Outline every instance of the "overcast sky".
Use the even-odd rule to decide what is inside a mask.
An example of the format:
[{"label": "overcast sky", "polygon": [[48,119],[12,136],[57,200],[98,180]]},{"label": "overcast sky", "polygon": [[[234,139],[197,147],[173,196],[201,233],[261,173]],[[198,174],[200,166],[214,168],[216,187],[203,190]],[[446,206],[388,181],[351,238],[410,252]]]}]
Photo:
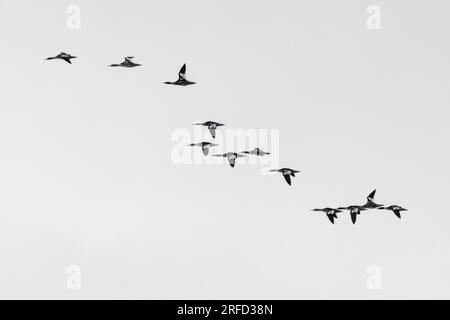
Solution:
[{"label": "overcast sky", "polygon": [[[174,299],[262,298],[266,299],[335,298],[450,298],[450,214],[448,205],[450,175],[449,129],[450,79],[450,3],[446,0],[342,1],[180,0],[174,1],[0,0],[1,59],[0,86],[0,298],[85,299],[103,298]],[[237,130],[275,134],[274,140],[257,142],[272,154],[274,163],[239,162],[232,170],[227,163],[179,164],[174,157],[174,150],[204,132],[204,138],[212,141],[206,130],[192,127],[192,122],[212,120],[227,124],[218,132],[216,152],[243,151],[227,137]],[[399,221],[393,213],[375,210],[363,213],[354,226],[346,212],[332,225],[324,215],[309,211],[317,207],[363,204],[368,193],[377,188],[376,202],[388,205],[397,204],[410,209]],[[263,174],[274,165],[301,170],[289,188],[281,176]],[[183,62],[187,64],[188,78],[198,85],[187,87],[166,86],[163,81],[174,81]],[[366,9],[375,3],[381,10],[381,30],[368,30]],[[67,8],[75,3],[81,10],[81,30],[71,30],[67,25]],[[68,290],[66,269],[73,264],[81,269],[81,289]],[[133,69],[107,68],[131,55],[144,66]],[[43,61],[63,50],[78,57],[71,66],[63,61]],[[370,290],[368,267],[375,266],[380,273],[379,290]],[[199,157],[200,149],[187,149],[193,157]],[[181,131],[187,141],[172,139]]]}]

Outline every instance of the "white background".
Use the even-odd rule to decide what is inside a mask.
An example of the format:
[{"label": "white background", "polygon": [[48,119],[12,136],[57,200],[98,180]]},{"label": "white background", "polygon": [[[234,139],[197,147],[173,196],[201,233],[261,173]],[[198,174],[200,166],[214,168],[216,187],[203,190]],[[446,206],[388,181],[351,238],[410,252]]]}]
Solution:
[{"label": "white background", "polygon": [[[0,298],[86,299],[103,298],[277,299],[322,298],[450,298],[449,168],[450,38],[450,2],[443,0],[347,1],[233,1],[172,1],[2,0],[0,10],[1,48],[0,103]],[[227,124],[227,128],[280,130],[279,165],[301,170],[290,188],[279,175],[261,175],[258,165],[175,165],[171,158],[173,130],[189,128],[197,120],[213,120]],[[402,205],[410,210],[399,221],[391,212],[373,211],[362,214],[354,226],[346,213],[332,226],[324,215],[310,212],[311,208],[360,204],[373,188],[377,188],[377,203]],[[162,85],[162,81],[173,81],[182,63],[188,64],[188,77],[199,84],[185,88]],[[382,29],[368,30],[366,8],[375,3],[382,9]],[[73,3],[81,7],[81,30],[68,30],[66,8]],[[81,267],[81,290],[68,290],[66,269],[70,264]],[[366,269],[375,264],[381,271],[381,290],[368,290]],[[130,54],[144,66],[133,69],[107,68]],[[72,64],[42,60],[62,51],[78,56]]]}]

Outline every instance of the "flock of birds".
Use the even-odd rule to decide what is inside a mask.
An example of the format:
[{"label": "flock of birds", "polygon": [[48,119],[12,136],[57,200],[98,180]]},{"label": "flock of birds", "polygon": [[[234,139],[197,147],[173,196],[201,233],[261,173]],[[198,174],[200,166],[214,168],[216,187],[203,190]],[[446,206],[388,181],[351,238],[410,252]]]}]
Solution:
[{"label": "flock of birds", "polygon": [[328,207],[321,209],[313,209],[312,211],[325,213],[328,218],[333,225],[335,221],[338,217],[337,214],[343,212],[343,210],[348,210],[350,214],[351,218],[353,224],[355,224],[357,220],[357,216],[361,214],[361,212],[371,209],[387,210],[391,211],[401,220],[401,213],[408,210],[398,205],[385,206],[380,204],[375,203],[375,199],[376,189],[368,195],[366,204],[362,205],[353,205],[345,207],[333,208]]},{"label": "flock of birds", "polygon": [[[408,210],[398,205],[385,206],[378,204],[374,201],[376,189],[367,197],[367,203],[363,205],[353,205],[345,207],[314,209],[312,211],[325,213],[329,220],[333,225],[338,217],[337,213],[341,213],[345,210],[349,211],[352,223],[355,224],[357,220],[357,216],[362,212],[370,209],[387,210],[392,211],[400,220],[402,211],[403,212]],[[243,151],[239,153],[235,152],[229,152],[222,154],[215,154],[212,156],[227,158],[230,166],[234,168],[236,163],[236,159],[244,157],[247,155],[262,156],[267,156],[271,154],[257,147],[249,151]],[[197,83],[186,79],[186,63],[181,68],[178,74],[178,80],[172,82],[167,81],[163,84],[181,86],[189,86]],[[207,127],[213,139],[216,137],[216,129],[225,125],[214,121],[207,121],[200,123],[195,123],[192,125]],[[280,169],[271,169],[270,172],[277,172],[282,174],[288,185],[291,185],[291,177],[295,177],[295,174],[301,171],[288,168],[282,168]],[[195,147],[201,147],[204,155],[208,157],[210,149],[219,145],[209,142],[203,141],[196,143],[192,143],[188,146]],[[140,64],[133,62],[134,57],[130,56],[124,58],[124,62],[108,65],[111,67],[116,67],[131,68],[141,66]],[[78,57],[62,52],[55,56],[46,58],[46,60],[62,60],[72,65],[71,60]]]},{"label": "flock of birds", "polygon": [[[236,163],[236,159],[245,157],[247,155],[261,156],[263,157],[272,154],[263,150],[257,147],[252,150],[248,151],[243,151],[239,153],[235,152],[229,152],[222,154],[216,154],[212,156],[219,157],[224,157],[228,159],[229,164],[233,169]],[[278,172],[282,174],[288,184],[291,185],[291,177],[295,177],[296,173],[301,172],[296,170],[288,168],[283,168],[279,169],[273,169],[269,172]],[[211,121],[207,121],[202,123],[195,123],[192,125],[197,125],[207,127],[213,139],[215,139],[216,135],[216,128],[226,125],[217,122]],[[202,141],[197,143],[192,143],[188,146],[197,147],[201,147],[205,156],[209,155],[209,149],[219,145],[209,142]]]},{"label": "flock of birds", "polygon": [[[224,157],[228,159],[229,165],[233,168],[236,163],[236,159],[245,157],[247,155],[261,156],[263,157],[272,154],[263,150],[257,147],[249,151],[243,151],[239,153],[235,152],[229,152],[222,154],[216,154],[212,156],[219,157]],[[291,185],[291,176],[295,178],[295,173],[301,172],[296,170],[288,168],[284,168],[280,169],[273,169],[269,172],[278,172],[282,174],[289,185]],[[207,127],[214,140],[216,136],[216,128],[220,127],[225,125],[223,124],[212,121],[207,121],[202,123],[195,123],[192,125],[198,125],[202,126]],[[201,147],[204,155],[207,156],[211,147],[215,147],[219,145],[209,142],[202,141],[197,143],[192,143],[188,146],[197,147]]]}]

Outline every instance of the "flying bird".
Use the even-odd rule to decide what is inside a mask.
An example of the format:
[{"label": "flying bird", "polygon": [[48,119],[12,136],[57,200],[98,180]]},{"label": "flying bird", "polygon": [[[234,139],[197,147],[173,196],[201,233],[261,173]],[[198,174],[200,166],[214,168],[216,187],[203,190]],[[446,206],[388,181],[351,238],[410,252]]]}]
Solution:
[{"label": "flying bird", "polygon": [[288,168],[283,168],[281,169],[273,169],[269,171],[272,172],[277,172],[281,173],[284,177],[286,181],[290,186],[291,184],[291,176],[294,177],[295,177],[295,173],[301,172],[299,171]]},{"label": "flying bird", "polygon": [[212,147],[218,146],[218,145],[213,143],[207,142],[201,142],[199,143],[192,143],[188,146],[197,146],[202,148],[203,152],[203,153],[206,157],[209,153],[209,149]]},{"label": "flying bird", "polygon": [[378,209],[383,210],[387,210],[392,211],[400,220],[401,218],[401,212],[405,211],[409,211],[407,209],[400,207],[402,206],[393,205],[392,206],[386,207],[378,207]]},{"label": "flying bird", "polygon": [[253,150],[249,151],[244,151],[241,153],[246,154],[261,156],[270,155],[270,153],[264,151],[259,148],[254,148]]},{"label": "flying bird", "polygon": [[135,58],[131,56],[127,57],[125,57],[123,62],[122,62],[118,64],[112,64],[108,66],[113,67],[120,67],[131,68],[139,66],[141,66],[141,64],[134,63],[132,60]]},{"label": "flying bird", "polygon": [[338,218],[337,213],[341,213],[342,211],[338,209],[328,208],[325,208],[321,209],[314,209],[311,211],[320,212],[324,212],[328,218],[331,222],[333,224],[334,224],[334,220]]},{"label": "flying bird", "polygon": [[73,56],[69,54],[62,52],[56,56],[52,57],[49,57],[44,60],[51,60],[58,59],[63,60],[70,64],[72,64],[71,59],[74,59],[78,57],[74,56]]},{"label": "flying bird", "polygon": [[167,81],[163,83],[165,84],[181,86],[186,86],[196,84],[196,82],[193,82],[186,79],[186,64],[184,64],[181,68],[178,74],[179,77],[177,81],[173,82],[172,82]]},{"label": "flying bird", "polygon": [[376,192],[376,190],[374,190],[368,195],[366,204],[363,206],[368,209],[373,209],[377,208],[382,207],[382,205],[375,203],[374,200]]},{"label": "flying bird", "polygon": [[349,210],[350,212],[352,223],[355,224],[357,219],[357,215],[358,215],[363,211],[367,210],[366,207],[362,206],[351,206],[347,207],[339,207],[338,210]]},{"label": "flying bird", "polygon": [[230,165],[232,168],[235,166],[235,162],[237,158],[245,157],[246,156],[237,153],[231,152],[227,152],[229,153],[221,154],[217,154],[213,156],[218,157],[224,157],[228,158],[228,161]]},{"label": "flying bird", "polygon": [[212,137],[215,138],[216,136],[216,129],[221,126],[224,126],[224,124],[219,123],[212,121],[206,121],[208,122],[199,123],[195,123],[192,125],[198,125],[207,127]]}]

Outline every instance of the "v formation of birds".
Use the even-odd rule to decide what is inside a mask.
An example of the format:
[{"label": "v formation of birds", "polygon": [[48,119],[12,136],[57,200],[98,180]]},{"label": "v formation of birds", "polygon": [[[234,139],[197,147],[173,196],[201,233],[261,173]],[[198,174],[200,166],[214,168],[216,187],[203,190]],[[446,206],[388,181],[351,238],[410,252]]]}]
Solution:
[{"label": "v formation of birds", "polygon": [[[376,189],[369,194],[365,205],[352,205],[345,207],[332,208],[330,207],[314,209],[311,211],[324,213],[333,225],[339,214],[349,211],[352,223],[355,224],[358,216],[364,211],[376,209],[379,210],[385,210],[393,212],[401,220],[401,214],[408,209],[396,205],[384,206],[375,202],[375,197]],[[222,154],[215,154],[212,156],[227,158],[229,165],[234,169],[237,159],[248,155],[257,156],[268,156],[271,154],[257,147],[249,151],[243,151],[239,153],[235,152],[229,152]],[[181,68],[178,74],[178,80],[171,82],[169,81],[163,82],[163,84],[179,86],[187,86],[196,84],[196,82],[189,81],[186,77],[186,63]],[[216,136],[216,130],[220,127],[226,125],[224,124],[212,121],[208,121],[200,123],[194,123],[193,125],[206,127],[214,140]],[[295,177],[295,174],[301,171],[288,168],[282,168],[280,169],[273,169],[269,171],[274,172],[281,173],[288,185],[291,186],[291,177]],[[120,63],[110,64],[109,67],[114,67],[131,68],[143,65],[133,62],[134,57],[129,56],[124,58],[124,61]],[[208,157],[210,149],[219,145],[210,142],[201,141],[203,142],[193,143],[188,146],[197,147],[201,147],[204,155]],[[72,60],[78,57],[62,52],[55,56],[46,58],[45,60],[63,60],[72,65]]]}]

